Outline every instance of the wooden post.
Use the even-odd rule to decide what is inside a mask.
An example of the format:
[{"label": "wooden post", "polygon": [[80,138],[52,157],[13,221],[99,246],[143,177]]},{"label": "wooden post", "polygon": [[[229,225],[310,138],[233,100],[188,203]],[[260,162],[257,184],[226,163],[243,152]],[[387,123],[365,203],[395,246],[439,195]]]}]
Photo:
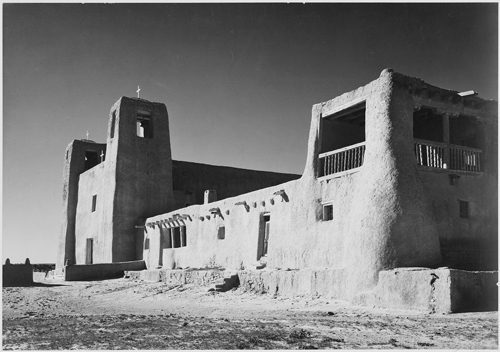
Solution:
[{"label": "wooden post", "polygon": [[443,142],[446,143],[446,147],[444,148],[443,159],[443,168],[448,169],[450,168],[450,133],[449,118],[449,114],[445,113],[442,117],[443,129]]}]

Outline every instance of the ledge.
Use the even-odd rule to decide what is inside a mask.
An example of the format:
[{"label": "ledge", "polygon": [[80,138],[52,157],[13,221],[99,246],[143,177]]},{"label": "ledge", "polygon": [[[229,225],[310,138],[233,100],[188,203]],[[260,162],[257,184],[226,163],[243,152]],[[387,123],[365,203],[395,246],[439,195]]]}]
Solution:
[{"label": "ledge", "polygon": [[356,168],[348,170],[341,172],[336,173],[324,176],[318,177],[317,178],[318,181],[327,181],[331,179],[341,177],[350,174],[354,173],[359,172],[362,167],[363,166]]},{"label": "ledge", "polygon": [[440,173],[450,174],[454,174],[468,176],[482,176],[483,172],[468,171],[462,170],[458,170],[446,169],[436,168],[419,165],[417,165],[417,170],[422,171]]}]

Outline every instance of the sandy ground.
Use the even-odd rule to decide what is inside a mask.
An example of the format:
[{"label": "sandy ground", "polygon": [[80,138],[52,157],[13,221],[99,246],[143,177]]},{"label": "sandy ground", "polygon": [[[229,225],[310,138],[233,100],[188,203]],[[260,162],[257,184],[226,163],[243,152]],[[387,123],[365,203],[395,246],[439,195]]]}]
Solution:
[{"label": "sandy ground", "polygon": [[448,314],[430,314],[419,312],[379,310],[367,307],[352,307],[345,302],[316,298],[288,298],[248,293],[238,289],[223,293],[209,292],[207,287],[197,287],[190,285],[167,286],[160,283],[139,282],[126,279],[100,281],[70,282],[48,280],[30,287],[3,288],[2,295],[3,349],[186,349],[494,349],[498,349],[498,312]]}]

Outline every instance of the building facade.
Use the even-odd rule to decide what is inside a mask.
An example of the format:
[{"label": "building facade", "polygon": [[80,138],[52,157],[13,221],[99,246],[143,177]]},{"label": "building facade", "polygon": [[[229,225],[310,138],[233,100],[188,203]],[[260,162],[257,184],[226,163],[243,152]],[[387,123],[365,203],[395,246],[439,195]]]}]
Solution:
[{"label": "building facade", "polygon": [[[218,267],[241,269],[265,265],[269,269],[326,269],[335,273],[342,298],[375,287],[380,271],[400,267],[448,267],[469,270],[497,270],[498,246],[497,102],[483,100],[472,92],[461,93],[432,86],[419,79],[406,76],[387,69],[371,83],[333,99],[313,106],[305,169],[302,176],[262,173],[258,184],[251,170],[231,169],[171,160],[167,113],[163,104],[150,103],[139,99],[122,98],[111,110],[106,146],[76,140],[68,147],[65,174],[64,211],[58,265],[69,259],[73,263],[110,262],[143,259],[148,268],[209,268]],[[86,171],[81,156],[91,147],[106,152],[106,161]],[[89,255],[89,239],[93,244],[92,260],[85,260]]]}]

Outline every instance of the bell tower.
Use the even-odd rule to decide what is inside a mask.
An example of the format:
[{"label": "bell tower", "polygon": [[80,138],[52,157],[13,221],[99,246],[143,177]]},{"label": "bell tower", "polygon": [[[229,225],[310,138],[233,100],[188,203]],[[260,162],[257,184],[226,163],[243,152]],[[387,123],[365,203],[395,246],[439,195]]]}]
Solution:
[{"label": "bell tower", "polygon": [[105,211],[109,213],[106,217],[110,220],[110,228],[112,241],[111,262],[135,260],[136,252],[136,231],[135,226],[139,218],[144,218],[170,211],[173,204],[172,171],[172,164],[168,115],[166,107],[163,103],[154,103],[143,99],[122,97],[115,103],[110,112],[108,127],[106,157],[106,176],[104,181],[108,186],[107,205]]}]

